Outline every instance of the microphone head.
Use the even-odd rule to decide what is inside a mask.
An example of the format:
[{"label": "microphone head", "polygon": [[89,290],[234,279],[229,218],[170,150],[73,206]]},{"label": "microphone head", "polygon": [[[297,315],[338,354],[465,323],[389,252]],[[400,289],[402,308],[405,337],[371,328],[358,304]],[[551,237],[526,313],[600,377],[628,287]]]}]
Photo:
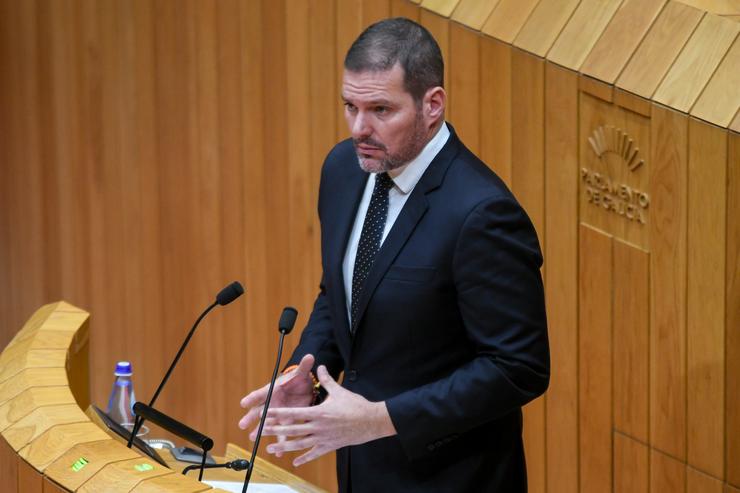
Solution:
[{"label": "microphone head", "polygon": [[297,316],[297,310],[292,307],[285,307],[281,315],[279,322],[279,331],[286,335],[291,332],[295,324]]},{"label": "microphone head", "polygon": [[244,289],[241,284],[237,280],[224,288],[217,294],[216,298],[216,302],[220,305],[226,305],[230,303],[240,296],[244,293]]}]

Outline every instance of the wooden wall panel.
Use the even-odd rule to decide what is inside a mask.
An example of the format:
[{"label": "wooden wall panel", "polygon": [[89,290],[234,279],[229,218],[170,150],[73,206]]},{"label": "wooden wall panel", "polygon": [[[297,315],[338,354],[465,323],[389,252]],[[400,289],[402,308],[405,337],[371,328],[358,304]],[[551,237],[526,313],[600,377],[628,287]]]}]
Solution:
[{"label": "wooden wall panel", "polygon": [[710,14],[706,14],[661,83],[656,92],[654,98],[656,102],[669,106],[683,112],[688,112],[733,42],[740,30],[740,23],[729,20]]},{"label": "wooden wall panel", "polygon": [[558,239],[546,243],[544,252],[546,276],[545,282],[550,346],[551,367],[557,370],[551,381],[547,396],[546,437],[547,491],[553,493],[578,491],[578,269],[578,181],[577,164],[578,134],[578,92],[577,75],[548,62],[545,67],[545,237]]},{"label": "wooden wall panel", "polygon": [[622,0],[583,0],[578,6],[547,55],[548,60],[573,70],[578,70],[622,2]]},{"label": "wooden wall panel", "polygon": [[[547,248],[544,236],[544,61],[518,50],[512,52],[512,106],[520,109],[512,114],[512,177],[511,181],[512,189],[520,202],[527,211],[537,231],[542,248]],[[545,491],[546,472],[545,467],[545,398],[541,397],[526,406],[524,410],[524,436],[526,447],[530,491],[534,492]]]},{"label": "wooden wall panel", "polygon": [[727,53],[691,111],[692,115],[712,123],[726,128],[731,124],[733,117],[737,112],[739,107],[737,102],[740,98],[740,71],[736,69],[740,64],[740,38],[736,38],[731,48]]},{"label": "wooden wall panel", "polygon": [[686,313],[687,171],[688,122],[686,116],[655,105],[652,114],[651,159],[650,176],[651,198],[650,243],[650,289],[651,311],[650,316],[651,338],[650,383],[651,445],[681,460],[686,460],[686,346]]},{"label": "wooden wall panel", "polygon": [[391,0],[391,16],[396,17],[406,17],[418,22],[421,10],[420,6],[414,4],[405,0]]},{"label": "wooden wall panel", "polygon": [[482,32],[507,43],[511,43],[515,38],[533,10],[540,0],[500,0],[483,26]]},{"label": "wooden wall panel", "polygon": [[43,493],[43,476],[24,460],[18,459],[18,492],[29,493]]},{"label": "wooden wall panel", "polygon": [[616,13],[604,32],[588,55],[581,69],[585,74],[608,83],[612,85],[639,44],[666,2],[666,0],[625,0],[622,6]]},{"label": "wooden wall panel", "polygon": [[0,490],[7,492],[14,492],[18,491],[18,458],[16,453],[10,446],[4,438],[0,436]]},{"label": "wooden wall panel", "polygon": [[692,118],[689,124],[688,186],[688,227],[687,304],[687,394],[688,398],[687,419],[688,432],[687,443],[689,464],[715,477],[724,477],[724,442],[725,336],[725,300],[723,296],[705,296],[711,292],[725,292],[726,198],[725,191],[727,160],[727,132]]},{"label": "wooden wall panel", "polygon": [[545,56],[579,4],[581,0],[553,0],[549,1],[540,1],[534,9],[516,37],[513,44],[517,47],[541,57]]},{"label": "wooden wall panel", "polygon": [[421,5],[423,8],[429,10],[438,14],[444,17],[450,17],[455,8],[460,0],[422,0]]},{"label": "wooden wall panel", "polygon": [[476,30],[480,30],[493,10],[501,0],[460,0],[453,13],[451,19],[464,25]]},{"label": "wooden wall panel", "polygon": [[451,23],[445,18],[425,9],[421,9],[419,22],[430,32],[437,42],[443,57],[444,63],[444,85],[448,95],[446,113],[447,118],[451,115],[453,104],[452,98],[450,96],[450,85],[451,81],[450,74],[450,65],[452,61],[450,58],[450,35]]},{"label": "wooden wall panel", "polygon": [[651,449],[650,458],[650,487],[649,491],[652,493],[681,493],[686,492],[686,465],[679,461],[654,449]]},{"label": "wooden wall panel", "polygon": [[722,481],[701,472],[691,467],[687,467],[686,476],[686,493],[723,493],[723,485]]},{"label": "wooden wall panel", "polygon": [[611,318],[612,308],[611,288],[613,276],[613,250],[611,237],[589,227],[581,225],[579,232],[579,252],[590,252],[580,256],[578,288],[579,294],[579,333],[578,350],[579,372],[579,443],[580,485],[581,491],[608,491],[612,484],[612,324]]},{"label": "wooden wall panel", "polygon": [[479,35],[462,25],[455,23],[450,23],[449,39],[450,65],[449,97],[452,103],[451,110],[447,114],[450,121],[454,126],[460,138],[473,153],[480,156],[480,78]]},{"label": "wooden wall panel", "polygon": [[738,307],[740,303],[740,165],[740,135],[730,131],[727,167],[727,187],[726,276],[726,310],[725,315],[726,337],[725,400],[726,422],[725,436],[726,454],[726,480],[740,489],[740,311]]},{"label": "wooden wall panel", "polygon": [[614,428],[643,443],[647,443],[649,439],[648,425],[649,421],[649,319],[649,254],[620,240],[614,240],[613,323],[614,328],[613,343],[614,360],[613,364],[614,380]]},{"label": "wooden wall panel", "polygon": [[649,450],[648,446],[629,437],[617,432],[614,435],[614,485],[613,489],[614,493],[647,493],[649,490]]},{"label": "wooden wall panel", "polygon": [[512,142],[511,119],[512,110],[511,99],[511,47],[505,43],[485,37],[480,37],[480,157],[489,166],[510,186],[511,182],[511,148]]},{"label": "wooden wall panel", "polygon": [[700,21],[703,16],[703,12],[679,2],[669,1],[663,9],[617,81],[617,86],[640,96],[647,98],[651,98],[656,89]]}]

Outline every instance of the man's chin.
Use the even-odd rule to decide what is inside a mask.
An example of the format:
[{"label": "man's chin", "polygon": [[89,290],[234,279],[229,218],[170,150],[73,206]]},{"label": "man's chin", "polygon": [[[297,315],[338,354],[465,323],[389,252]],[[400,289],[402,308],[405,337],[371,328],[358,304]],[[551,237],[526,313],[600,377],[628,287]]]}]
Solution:
[{"label": "man's chin", "polygon": [[380,173],[386,171],[384,162],[380,160],[376,159],[368,158],[363,158],[362,156],[358,156],[359,164],[362,170],[369,173]]}]

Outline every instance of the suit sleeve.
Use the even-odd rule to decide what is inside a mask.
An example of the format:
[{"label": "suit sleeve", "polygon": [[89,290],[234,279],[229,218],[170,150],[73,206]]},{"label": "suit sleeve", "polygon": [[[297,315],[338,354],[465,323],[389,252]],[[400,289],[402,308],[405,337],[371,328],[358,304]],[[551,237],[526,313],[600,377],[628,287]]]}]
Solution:
[{"label": "suit sleeve", "polygon": [[408,391],[386,400],[387,407],[405,452],[411,460],[431,454],[429,444],[439,440],[448,441],[460,434],[516,410],[545,391],[549,381],[549,356],[543,288],[540,272],[542,259],[535,231],[529,219],[519,205],[509,197],[486,199],[471,211],[465,221],[458,238],[453,260],[454,282],[465,333],[474,349],[473,357],[444,378]]},{"label": "suit sleeve", "polygon": [[325,365],[330,373],[337,378],[343,367],[342,360],[335,342],[330,311],[326,297],[325,287],[322,279],[319,292],[308,322],[301,335],[300,341],[286,366],[298,364],[304,355],[311,354],[315,355],[314,375],[318,365]]}]

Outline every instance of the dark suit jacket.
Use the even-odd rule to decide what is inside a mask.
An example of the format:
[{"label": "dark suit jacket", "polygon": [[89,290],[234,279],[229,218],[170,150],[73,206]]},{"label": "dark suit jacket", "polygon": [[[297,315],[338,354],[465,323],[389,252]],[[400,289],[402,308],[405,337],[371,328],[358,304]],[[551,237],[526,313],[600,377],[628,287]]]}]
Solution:
[{"label": "dark suit jacket", "polygon": [[451,137],[423,175],[383,243],[362,292],[356,335],[350,336],[342,269],[348,239],[368,175],[360,169],[350,140],[339,143],[326,158],[322,172],[319,199],[323,278],[314,308],[291,362],[310,352],[336,377],[344,371],[343,386],[373,401],[384,400],[399,435],[340,450],[336,453],[340,492],[526,492],[526,473],[521,436],[521,406],[543,393],[549,382],[549,356],[541,272],[542,256],[532,223],[503,182],[462,144],[451,127]]}]

